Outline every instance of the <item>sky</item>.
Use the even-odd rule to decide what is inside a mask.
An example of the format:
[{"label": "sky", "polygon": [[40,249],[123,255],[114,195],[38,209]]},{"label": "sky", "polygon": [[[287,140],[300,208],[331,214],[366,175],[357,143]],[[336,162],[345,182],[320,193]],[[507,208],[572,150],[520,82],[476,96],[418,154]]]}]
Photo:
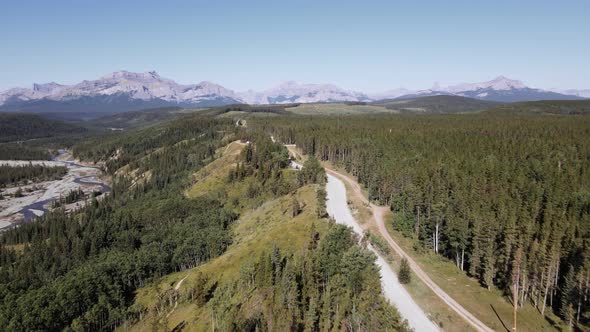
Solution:
[{"label": "sky", "polygon": [[73,84],[85,79],[91,80],[117,70],[144,72],[153,70],[180,83],[195,83],[205,80],[239,91],[250,89],[262,90],[288,80],[310,83],[332,83],[344,88],[368,92],[377,92],[402,87],[413,89],[428,88],[438,81],[441,85],[489,80],[501,75],[524,81],[529,86],[543,88],[590,88],[590,0],[448,1],[441,0],[389,1],[271,0],[267,1],[183,0],[162,1],[106,0],[0,0],[0,90],[17,86],[30,87],[33,82],[42,83],[53,81],[64,84]]}]

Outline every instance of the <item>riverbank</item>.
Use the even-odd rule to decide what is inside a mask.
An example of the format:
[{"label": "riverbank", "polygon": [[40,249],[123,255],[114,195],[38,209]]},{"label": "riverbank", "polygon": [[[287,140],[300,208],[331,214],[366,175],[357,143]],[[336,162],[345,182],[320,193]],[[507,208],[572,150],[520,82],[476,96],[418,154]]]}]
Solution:
[{"label": "riverbank", "polygon": [[[81,164],[74,160],[71,154],[64,150],[60,150],[60,154],[50,161],[36,161],[0,160],[0,164],[15,166],[30,164],[42,164],[48,166],[66,166],[68,170],[67,174],[59,180],[42,182],[5,188],[1,189],[4,199],[0,200],[0,231],[7,229],[32,220],[48,212],[51,208],[51,204],[62,197],[66,197],[70,192],[82,190],[85,196],[90,197],[94,192],[109,193],[110,188],[99,167]],[[65,210],[70,211],[84,206],[86,201],[82,200],[65,205]],[[20,188],[23,197],[14,197],[16,192]]]}]

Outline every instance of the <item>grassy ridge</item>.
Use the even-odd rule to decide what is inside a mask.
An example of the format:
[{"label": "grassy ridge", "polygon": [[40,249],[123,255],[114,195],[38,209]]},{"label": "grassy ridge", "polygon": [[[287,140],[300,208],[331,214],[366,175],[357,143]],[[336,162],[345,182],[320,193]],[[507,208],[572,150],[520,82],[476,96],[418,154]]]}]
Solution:
[{"label": "grassy ridge", "polygon": [[262,141],[253,146],[238,142],[233,142],[217,151],[218,158],[192,176],[192,185],[184,194],[194,199],[225,199],[225,206],[240,212],[241,216],[233,226],[232,244],[224,254],[196,268],[162,277],[160,281],[138,290],[133,311],[148,313],[129,328],[133,331],[179,329],[194,331],[219,330],[252,330],[256,329],[285,330],[327,330],[344,326],[353,319],[366,330],[405,330],[396,310],[387,304],[380,294],[379,275],[374,264],[375,257],[368,251],[357,246],[357,241],[349,230],[318,216],[318,184],[310,184],[297,188],[297,171],[284,169],[272,176],[280,178],[283,185],[293,183],[295,189],[273,191],[273,180],[263,181],[261,190],[254,196],[250,195],[252,185],[259,181],[262,173],[250,173],[238,179],[243,160],[248,160],[250,152],[260,153]]},{"label": "grassy ridge", "polygon": [[[136,308],[152,308],[158,301],[159,296],[177,285],[179,281],[185,278],[179,290],[178,298],[187,298],[192,285],[200,281],[204,274],[208,280],[205,289],[238,279],[240,272],[240,267],[278,245],[285,254],[292,254],[303,247],[309,236],[313,222],[317,224],[316,230],[323,235],[327,228],[327,222],[319,222],[315,214],[316,206],[314,185],[301,188],[292,195],[285,195],[272,200],[265,192],[262,197],[249,198],[244,193],[248,184],[253,182],[254,178],[247,178],[240,182],[227,183],[228,172],[235,169],[246,144],[235,140],[217,151],[217,158],[192,176],[192,185],[185,193],[190,199],[204,198],[225,197],[226,204],[239,211],[246,211],[234,226],[233,234],[233,243],[225,254],[198,268],[169,275],[163,278],[159,283],[140,289],[137,294]],[[182,301],[173,311],[169,308],[170,312],[164,322],[170,329],[187,323],[188,330],[211,330],[211,321],[207,310],[189,301]],[[153,325],[157,315],[152,312],[150,317],[139,322],[130,329],[133,331],[143,331]],[[300,214],[294,220],[289,213],[293,197],[297,198],[303,208]],[[295,170],[284,170],[285,175],[295,180]],[[240,198],[239,203],[234,204],[234,198]]]},{"label": "grassy ridge", "polygon": [[[188,298],[191,287],[201,280],[203,275],[207,275],[207,284],[203,287],[207,289],[232,281],[239,277],[241,266],[258,258],[261,254],[270,250],[276,245],[286,254],[292,254],[303,248],[309,236],[313,221],[318,232],[323,235],[327,229],[327,222],[319,222],[315,216],[315,188],[311,186],[300,188],[295,195],[305,207],[300,215],[293,219],[285,211],[289,209],[291,200],[289,196],[284,196],[266,203],[262,206],[242,216],[238,221],[234,229],[234,242],[225,254],[198,268],[165,276],[158,284],[138,290],[136,305],[148,308],[152,306],[157,302],[158,294],[169,288],[173,288],[181,279],[185,278],[179,290],[178,298]],[[187,330],[211,330],[211,321],[208,308],[198,306],[190,301],[182,301],[167,318],[167,326],[171,329],[185,322]],[[152,324],[153,316],[134,325],[131,331],[143,331]]]}]

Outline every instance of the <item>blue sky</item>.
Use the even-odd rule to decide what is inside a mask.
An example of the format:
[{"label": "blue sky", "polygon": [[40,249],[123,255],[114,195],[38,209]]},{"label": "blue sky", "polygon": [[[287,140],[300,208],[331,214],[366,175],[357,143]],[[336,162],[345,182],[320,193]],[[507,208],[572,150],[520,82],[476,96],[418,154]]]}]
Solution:
[{"label": "blue sky", "polygon": [[437,81],[443,84],[489,80],[499,75],[524,80],[528,85],[544,88],[590,88],[590,0],[547,1],[543,0],[500,1],[307,1],[301,0],[279,1],[192,1],[28,0],[0,0],[0,89],[52,81],[70,84],[85,79],[93,79],[116,70],[145,71],[154,70],[181,83],[194,83],[207,79],[235,90],[264,89],[286,80],[317,83],[333,83],[346,88],[372,92],[400,87],[429,88]]}]

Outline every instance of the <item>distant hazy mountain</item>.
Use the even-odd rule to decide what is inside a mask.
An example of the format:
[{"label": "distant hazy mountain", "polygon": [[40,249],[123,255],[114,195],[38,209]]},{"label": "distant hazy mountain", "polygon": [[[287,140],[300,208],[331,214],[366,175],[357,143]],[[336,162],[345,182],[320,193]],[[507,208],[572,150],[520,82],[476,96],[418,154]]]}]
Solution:
[{"label": "distant hazy mountain", "polygon": [[181,85],[169,79],[160,77],[156,72],[138,73],[123,71],[118,71],[92,81],[85,81],[71,86],[61,85],[56,83],[34,84],[32,89],[16,88],[0,93],[0,110],[16,110],[36,112],[45,111],[97,111],[114,112],[152,107],[158,107],[174,105],[191,106],[216,106],[241,102],[238,96],[232,91],[211,82],[202,82],[197,84]]},{"label": "distant hazy mountain", "polygon": [[356,101],[372,101],[369,97],[363,93],[345,90],[333,85],[323,84],[301,84],[290,81],[268,90],[259,92],[249,91],[238,94],[219,85],[207,81],[196,84],[183,85],[162,77],[155,72],[137,73],[119,71],[104,76],[96,80],[84,81],[74,85],[61,85],[56,83],[34,84],[32,89],[16,88],[0,93],[0,110],[9,111],[52,112],[72,112],[83,111],[108,113],[158,107],[175,106],[218,106],[237,103],[260,104],[308,103],[319,102]]},{"label": "distant hazy mountain", "polygon": [[268,90],[260,92],[250,91],[238,94],[244,102],[250,104],[274,104],[297,103],[333,102],[342,101],[369,101],[372,99],[363,93],[345,90],[333,85],[325,84],[300,84],[293,81],[289,81]]},{"label": "distant hazy mountain", "polygon": [[222,86],[206,81],[196,84],[179,84],[172,80],[159,76],[156,72],[136,73],[125,71],[118,71],[90,81],[86,80],[74,85],[62,85],[54,82],[43,84],[33,84],[33,88],[14,88],[0,93],[0,111],[23,111],[62,114],[79,112],[87,114],[93,113],[92,118],[101,114],[160,107],[200,107],[219,106],[238,103],[259,104],[313,103],[322,102],[368,102],[377,100],[398,98],[403,99],[431,96],[448,95],[467,97],[489,101],[511,102],[516,101],[555,100],[580,99],[590,96],[590,90],[547,91],[528,87],[520,81],[500,76],[491,81],[476,83],[467,83],[446,87],[435,86],[428,90],[411,91],[402,88],[371,95],[359,92],[346,90],[330,84],[303,84],[290,81],[264,91],[249,91],[237,93]]},{"label": "distant hazy mountain", "polygon": [[371,94],[370,93],[369,97],[374,100],[381,100],[392,99],[411,94],[416,92],[405,88],[399,88]]},{"label": "distant hazy mountain", "polygon": [[572,95],[584,98],[586,98],[590,99],[590,89],[568,89],[564,90],[553,90],[551,91],[555,92],[568,95]]},{"label": "distant hazy mountain", "polygon": [[582,99],[580,96],[567,94],[527,87],[523,82],[507,78],[508,77],[500,76],[490,81],[475,83],[466,83],[445,87],[438,87],[434,90],[421,90],[399,97],[402,98],[409,98],[440,95],[454,95],[490,101],[507,102],[527,101],[548,100],[573,100]]}]

